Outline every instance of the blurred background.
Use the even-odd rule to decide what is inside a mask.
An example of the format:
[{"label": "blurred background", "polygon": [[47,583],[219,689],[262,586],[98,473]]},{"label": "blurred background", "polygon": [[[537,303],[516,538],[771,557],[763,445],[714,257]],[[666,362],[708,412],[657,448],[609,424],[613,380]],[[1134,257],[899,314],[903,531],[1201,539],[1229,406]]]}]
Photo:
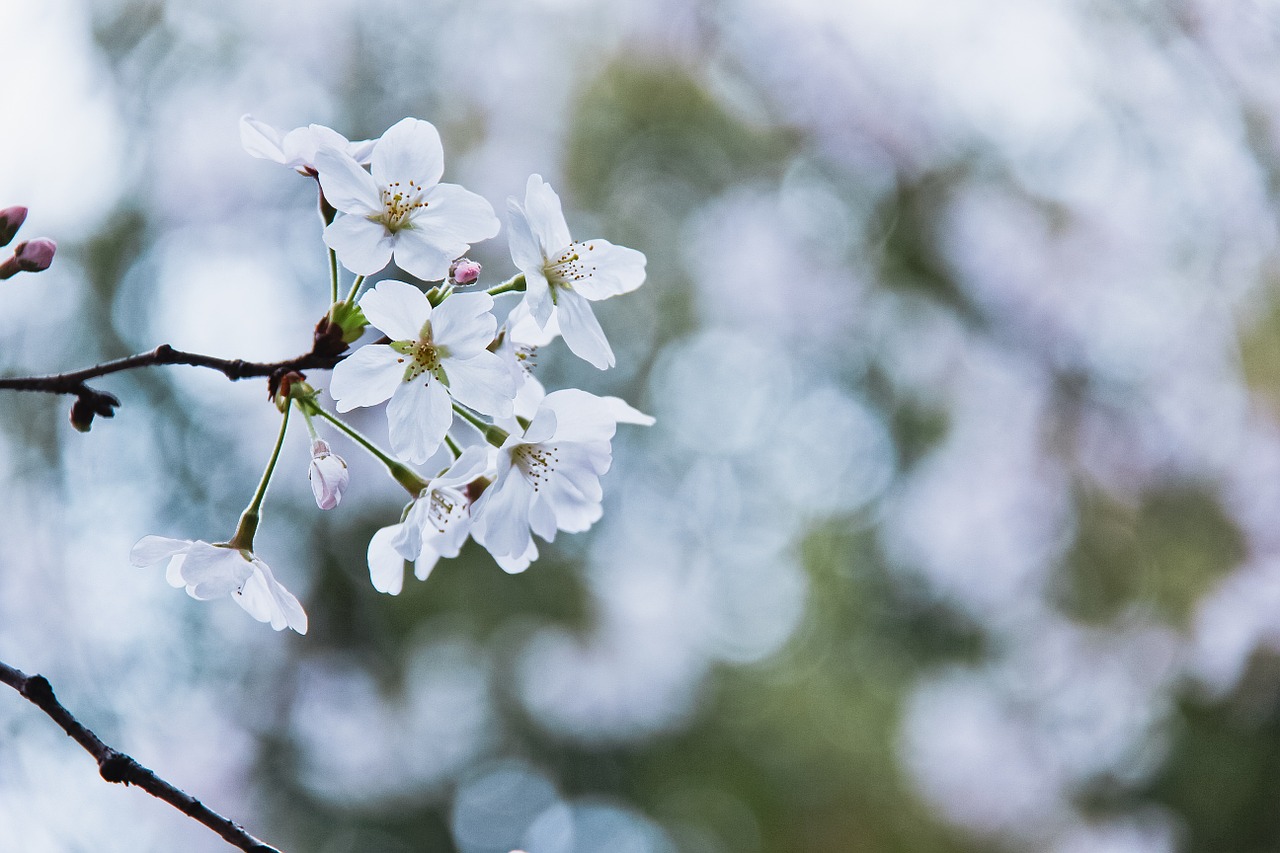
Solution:
[{"label": "blurred background", "polygon": [[[1280,8],[1268,2],[1019,0],[478,0],[468,3],[398,0],[0,0],[8,73],[0,92],[0,204],[31,207],[22,235],[59,241],[54,268],[0,287],[0,371],[13,376],[69,369],[167,344],[212,354],[274,361],[306,351],[329,288],[312,181],[242,152],[237,119],[246,112],[283,130],[316,121],[367,139],[408,114],[435,122],[445,140],[446,176],[504,207],[536,171],[560,191],[572,231],[644,250],[650,278],[640,292],[596,306],[619,360],[602,374],[553,344],[538,359],[543,382],[625,397],[659,422],[619,430],[603,519],[588,534],[559,537],[525,575],[507,576],[474,545],[392,599],[370,587],[363,552],[373,530],[397,520],[404,494],[348,442],[328,436],[353,467],[352,487],[337,511],[317,512],[308,491],[305,430],[290,435],[256,547],[310,613],[309,634],[273,633],[227,600],[197,603],[127,558],[141,535],[227,539],[269,453],[278,420],[261,383],[171,366],[99,380],[125,404],[85,436],[67,424],[68,399],[6,393],[0,404],[0,661],[49,677],[64,702],[106,740],[285,851],[460,851],[464,853],[879,853],[883,851],[1259,851],[1280,849],[1280,128]],[[101,782],[89,758],[17,694],[0,693],[0,849],[18,851],[227,850],[217,837],[146,794]],[[491,284],[513,274],[504,234],[474,250]],[[375,436],[386,427],[378,409],[353,420]]]}]

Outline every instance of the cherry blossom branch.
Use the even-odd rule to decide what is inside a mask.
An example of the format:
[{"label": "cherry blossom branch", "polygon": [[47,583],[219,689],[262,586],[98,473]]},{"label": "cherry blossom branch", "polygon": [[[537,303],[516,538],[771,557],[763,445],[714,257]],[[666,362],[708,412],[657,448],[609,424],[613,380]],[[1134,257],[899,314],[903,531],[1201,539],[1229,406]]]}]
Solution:
[{"label": "cherry blossom branch", "polygon": [[227,359],[179,350],[163,343],[151,351],[133,355],[70,372],[40,376],[0,378],[0,390],[29,391],[77,396],[71,411],[71,422],[82,431],[87,431],[95,415],[112,418],[121,401],[114,395],[94,388],[87,384],[89,380],[128,370],[161,365],[186,365],[217,370],[233,381],[249,378],[264,377],[269,378],[269,395],[274,395],[283,377],[290,372],[331,368],[343,359],[347,346],[342,340],[342,329],[324,319],[316,326],[312,351],[291,359],[275,362],[253,362],[240,359]]},{"label": "cherry blossom branch", "polygon": [[131,757],[108,746],[95,734],[75,718],[56,698],[49,682],[41,675],[28,675],[0,661],[0,681],[10,686],[45,713],[97,761],[101,777],[109,782],[136,786],[173,806],[183,813],[212,830],[232,845],[250,853],[281,853],[277,849],[259,840],[232,821],[214,812],[198,800],[165,781]]}]

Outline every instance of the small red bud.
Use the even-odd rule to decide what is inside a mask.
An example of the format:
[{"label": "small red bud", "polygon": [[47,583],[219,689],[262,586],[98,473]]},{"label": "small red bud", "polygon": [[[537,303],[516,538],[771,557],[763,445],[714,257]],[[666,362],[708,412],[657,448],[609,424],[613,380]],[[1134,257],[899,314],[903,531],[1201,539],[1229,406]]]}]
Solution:
[{"label": "small red bud", "polygon": [[450,265],[449,276],[450,282],[459,286],[470,285],[478,280],[482,269],[481,264],[464,257],[456,260]]}]

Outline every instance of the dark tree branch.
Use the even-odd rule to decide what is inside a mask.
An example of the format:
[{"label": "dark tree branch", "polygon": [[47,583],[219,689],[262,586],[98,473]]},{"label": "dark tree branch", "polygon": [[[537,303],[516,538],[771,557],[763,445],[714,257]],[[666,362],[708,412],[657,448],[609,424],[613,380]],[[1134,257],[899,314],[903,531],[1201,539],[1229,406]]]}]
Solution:
[{"label": "dark tree branch", "polygon": [[87,384],[89,380],[128,370],[161,365],[187,365],[217,370],[233,381],[249,378],[266,377],[269,381],[269,394],[274,395],[283,377],[291,372],[313,369],[330,369],[343,359],[347,346],[342,340],[342,330],[324,318],[316,327],[311,351],[295,358],[277,362],[253,362],[240,359],[226,359],[178,350],[165,343],[148,352],[133,355],[70,372],[41,376],[0,378],[0,390],[30,391],[57,394],[74,395],[77,399],[72,408],[71,421],[78,429],[87,430],[94,416],[112,417],[120,402],[114,395],[94,388]]},{"label": "dark tree branch", "polygon": [[0,661],[0,680],[12,687],[46,714],[97,761],[100,774],[106,781],[136,786],[173,806],[183,813],[214,831],[233,846],[252,853],[281,853],[277,849],[255,838],[234,822],[215,813],[198,800],[165,781],[130,757],[108,746],[95,734],[77,720],[56,698],[49,682],[41,675],[27,675]]}]

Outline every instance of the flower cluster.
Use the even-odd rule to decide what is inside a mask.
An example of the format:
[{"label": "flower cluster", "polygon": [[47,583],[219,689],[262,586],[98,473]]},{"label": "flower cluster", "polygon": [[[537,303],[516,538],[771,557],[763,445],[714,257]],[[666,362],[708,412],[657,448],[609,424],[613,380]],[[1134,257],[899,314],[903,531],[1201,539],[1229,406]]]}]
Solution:
[{"label": "flower cluster", "polygon": [[[323,407],[315,390],[297,373],[285,378],[275,399],[283,415],[279,437],[261,484],[227,544],[147,536],[133,549],[134,564],[149,565],[168,558],[167,580],[200,600],[229,594],[258,620],[305,633],[307,622],[303,609],[252,550],[260,509],[293,409],[300,410],[312,438],[311,484],[319,508],[338,507],[350,479],[346,464],[317,433],[313,421],[323,420],[380,460],[411,497],[397,522],[377,530],[366,549],[371,582],[379,592],[400,593],[408,563],[425,580],[440,557],[456,557],[468,537],[478,542],[506,572],[522,572],[539,555],[534,535],[551,542],[559,531],[583,532],[602,515],[600,477],[610,469],[612,439],[619,423],[651,424],[654,420],[621,400],[571,388],[548,393],[533,374],[534,351],[561,338],[570,351],[601,370],[614,366],[616,359],[590,303],[635,290],[645,279],[645,255],[601,239],[573,240],[555,190],[536,174],[528,179],[523,199],[508,199],[508,235],[515,276],[487,289],[480,286],[482,267],[465,256],[473,244],[494,237],[502,226],[488,200],[455,184],[443,183],[444,159],[439,133],[429,122],[406,117],[375,140],[351,142],[335,131],[315,124],[283,134],[247,116],[240,123],[245,150],[317,180],[331,270],[329,310],[324,321],[350,343],[359,341],[368,326],[380,333],[335,364],[329,387],[336,413]],[[385,404],[390,450],[384,450],[342,421],[341,413]],[[366,278],[383,272],[391,263],[432,287],[390,276],[365,289]],[[339,299],[339,264],[354,276],[346,297]],[[433,478],[411,469],[446,455]]]}]

